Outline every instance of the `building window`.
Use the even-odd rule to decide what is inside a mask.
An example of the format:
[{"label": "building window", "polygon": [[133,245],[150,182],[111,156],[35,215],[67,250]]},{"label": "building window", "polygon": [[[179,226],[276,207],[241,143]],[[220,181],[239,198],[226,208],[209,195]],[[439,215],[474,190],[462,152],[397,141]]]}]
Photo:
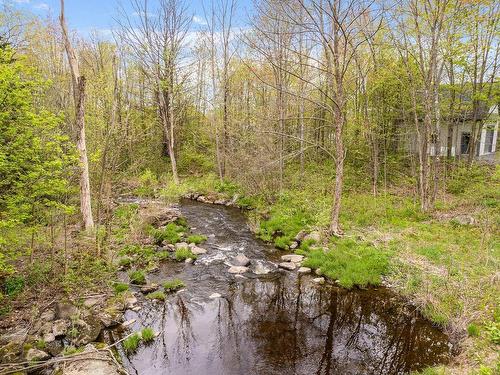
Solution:
[{"label": "building window", "polygon": [[485,145],[485,152],[490,153],[491,153],[495,150],[493,150],[494,129],[488,129],[486,130]]}]

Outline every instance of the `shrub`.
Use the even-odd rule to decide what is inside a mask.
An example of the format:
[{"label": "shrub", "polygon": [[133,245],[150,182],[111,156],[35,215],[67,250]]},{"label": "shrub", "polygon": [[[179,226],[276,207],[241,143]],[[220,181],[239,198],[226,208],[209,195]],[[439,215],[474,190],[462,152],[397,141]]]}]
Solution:
[{"label": "shrub", "polygon": [[194,260],[197,259],[197,256],[191,252],[192,251],[188,248],[184,247],[182,248],[180,248],[175,251],[175,259],[180,262],[181,261],[183,261],[189,258],[194,259]]},{"label": "shrub", "polygon": [[115,283],[113,286],[113,287],[115,294],[119,294],[124,292],[128,290],[129,288],[127,284],[123,283]]},{"label": "shrub", "polygon": [[14,297],[21,293],[24,288],[25,284],[25,280],[23,276],[17,275],[12,275],[14,276],[10,276],[5,279],[5,284],[4,286],[5,294],[10,297]]},{"label": "shrub", "polygon": [[131,283],[136,284],[145,284],[146,282],[146,276],[144,272],[145,271],[138,270],[133,271],[129,272],[129,276]]},{"label": "shrub", "polygon": [[35,341],[35,347],[40,350],[44,350],[46,347],[46,342],[42,339]]},{"label": "shrub", "polygon": [[181,288],[185,286],[184,282],[182,280],[178,279],[174,279],[172,280],[166,281],[163,285],[164,288],[167,292],[174,291]]},{"label": "shrub", "polygon": [[191,234],[193,235],[188,236],[186,241],[188,242],[186,243],[194,243],[197,245],[205,241],[206,241],[207,237],[203,235]]},{"label": "shrub", "polygon": [[123,346],[124,350],[128,353],[132,353],[136,351],[140,343],[141,339],[140,335],[137,333],[133,334],[123,341]]},{"label": "shrub", "polygon": [[141,336],[143,341],[146,343],[153,341],[155,337],[155,333],[153,329],[149,327],[145,327],[141,332]]},{"label": "shrub", "polygon": [[147,295],[146,298],[154,300],[159,300],[164,301],[165,299],[165,295],[163,291],[156,291]]}]

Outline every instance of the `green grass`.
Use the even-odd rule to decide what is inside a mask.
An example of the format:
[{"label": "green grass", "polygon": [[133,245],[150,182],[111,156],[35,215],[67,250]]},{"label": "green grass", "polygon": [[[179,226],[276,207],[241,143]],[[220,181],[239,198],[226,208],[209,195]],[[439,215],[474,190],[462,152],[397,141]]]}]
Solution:
[{"label": "green grass", "polygon": [[176,279],[169,280],[164,283],[163,286],[165,290],[165,291],[169,292],[174,291],[183,287],[185,287],[185,283],[181,280],[176,278]]},{"label": "green grass", "polygon": [[128,284],[122,283],[114,283],[113,285],[113,289],[115,293],[115,294],[119,294],[124,292],[128,290],[129,289]]},{"label": "green grass", "polygon": [[8,297],[12,297],[13,299],[15,297],[22,292],[25,286],[25,279],[23,276],[19,275],[13,275],[6,278],[4,283],[4,287],[5,293]]},{"label": "green grass", "polygon": [[67,356],[83,352],[84,348],[83,347],[79,348],[77,348],[73,346],[66,346],[62,353],[63,356]]},{"label": "green grass", "polygon": [[146,283],[146,276],[144,271],[140,270],[133,270],[135,271],[130,271],[128,275],[129,275],[130,281],[133,284],[137,284],[141,285]]},{"label": "green grass", "polygon": [[128,353],[132,353],[136,351],[141,341],[141,336],[137,333],[133,334],[123,341],[123,346],[124,350]]},{"label": "green grass", "polygon": [[478,337],[480,334],[480,329],[476,324],[472,323],[470,324],[469,324],[467,328],[467,332],[470,337]]},{"label": "green grass", "polygon": [[145,297],[152,300],[155,300],[164,301],[166,297],[164,292],[162,291],[157,291],[150,293]]},{"label": "green grass", "polygon": [[180,233],[185,232],[187,229],[185,225],[180,225],[179,221],[176,223],[170,223],[166,225],[164,229],[151,228],[150,233],[153,237],[156,243],[156,244],[160,245],[165,241],[170,244],[174,244],[181,241],[181,237]]},{"label": "green grass", "polygon": [[145,327],[147,328],[143,328],[141,332],[141,336],[142,340],[146,343],[152,342],[153,341],[155,337],[155,333],[153,329],[149,327]]},{"label": "green grass", "polygon": [[197,245],[205,241],[206,241],[207,237],[203,235],[191,234],[193,235],[188,236],[186,242],[189,243],[193,243]]},{"label": "green grass", "polygon": [[35,347],[40,350],[44,350],[45,349],[47,345],[45,341],[42,339],[40,339],[35,342]]},{"label": "green grass", "polygon": [[130,267],[132,263],[132,259],[128,257],[122,257],[124,258],[120,258],[119,262],[119,266],[122,267]]},{"label": "green grass", "polygon": [[346,239],[341,239],[335,241],[329,250],[325,252],[321,249],[315,249],[307,252],[307,257],[303,264],[306,267],[316,269],[320,268],[324,275],[338,282],[342,286],[348,288],[355,286],[380,285],[382,276],[387,273],[389,266],[388,255],[367,244],[358,243],[352,240]]},{"label": "green grass", "polygon": [[191,252],[192,251],[188,248],[184,247],[182,248],[176,249],[175,253],[174,255],[176,260],[180,262],[190,258],[196,260],[197,258],[197,256]]}]

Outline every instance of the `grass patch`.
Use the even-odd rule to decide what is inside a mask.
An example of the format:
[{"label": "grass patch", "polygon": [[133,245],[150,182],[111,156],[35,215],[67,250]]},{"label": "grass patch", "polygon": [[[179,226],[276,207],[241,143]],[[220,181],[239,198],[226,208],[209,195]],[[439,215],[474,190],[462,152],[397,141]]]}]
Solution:
[{"label": "grass patch", "polygon": [[323,274],[334,280],[338,280],[339,284],[344,287],[349,288],[356,286],[380,285],[382,275],[386,274],[389,268],[388,255],[370,245],[362,243],[358,243],[349,239],[341,239],[334,241],[333,248],[325,252],[321,249],[308,250],[307,258],[302,265],[315,269],[320,268]]},{"label": "grass patch", "polygon": [[194,254],[192,252],[189,248],[184,247],[182,248],[176,249],[175,254],[175,259],[180,262],[190,258],[194,260],[198,259],[196,258],[198,257]]},{"label": "grass patch", "polygon": [[155,337],[155,333],[153,329],[149,327],[145,327],[147,328],[142,329],[141,333],[141,337],[144,342],[147,343],[151,342],[153,341]]},{"label": "grass patch", "polygon": [[141,336],[137,333],[133,334],[123,341],[123,346],[124,350],[128,353],[132,353],[136,351],[141,341]]},{"label": "grass patch", "polygon": [[188,236],[186,242],[189,243],[193,243],[197,245],[207,240],[207,237],[203,235],[191,234],[193,235]]},{"label": "grass patch", "polygon": [[164,228],[160,229],[154,228],[150,228],[150,234],[154,239],[157,245],[161,245],[164,241],[170,244],[174,244],[181,241],[181,233],[187,231],[186,225],[182,225],[183,223],[178,220],[177,223],[171,223],[167,224]]},{"label": "grass patch", "polygon": [[185,287],[185,283],[181,280],[176,278],[176,279],[169,280],[164,283],[163,286],[165,290],[165,291],[170,292],[177,290],[183,287]]},{"label": "grass patch", "polygon": [[166,297],[164,292],[162,291],[156,291],[147,295],[146,298],[153,300],[155,300],[164,301]]},{"label": "grass patch", "polygon": [[129,274],[130,282],[133,284],[137,284],[139,285],[146,284],[146,276],[144,271],[140,270],[136,270],[129,272]]},{"label": "grass patch", "polygon": [[113,289],[115,293],[116,294],[120,294],[128,290],[129,288],[128,284],[122,283],[114,283],[113,285]]}]

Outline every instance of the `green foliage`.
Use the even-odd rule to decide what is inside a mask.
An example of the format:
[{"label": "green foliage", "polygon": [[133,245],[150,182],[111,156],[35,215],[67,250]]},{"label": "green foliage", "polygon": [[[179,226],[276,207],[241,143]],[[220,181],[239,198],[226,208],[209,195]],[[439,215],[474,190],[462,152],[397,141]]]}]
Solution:
[{"label": "green foliage", "polygon": [[128,290],[129,289],[128,284],[122,283],[115,283],[114,282],[113,287],[115,294],[119,294],[124,292]]},{"label": "green foliage", "polygon": [[176,278],[176,279],[169,280],[165,282],[164,282],[163,286],[165,290],[165,291],[170,292],[174,291],[183,287],[185,287],[185,283],[181,280]]},{"label": "green foliage", "polygon": [[146,298],[154,300],[157,300],[164,301],[166,297],[164,292],[159,290],[148,294],[146,297]]},{"label": "green foliage", "polygon": [[206,241],[207,237],[203,235],[191,234],[193,235],[189,235],[186,240],[187,243],[193,243],[197,245],[205,241]]},{"label": "green foliage", "polygon": [[232,196],[237,193],[240,189],[238,185],[233,182],[226,180],[222,181],[219,181],[215,183],[215,191],[216,191],[220,193],[224,193],[230,196]]},{"label": "green foliage", "polygon": [[321,249],[310,250],[307,255],[307,259],[303,263],[304,267],[309,267],[314,269],[321,268],[322,273],[333,280],[338,280],[339,284],[347,288],[355,286],[380,285],[382,275],[386,274],[388,270],[388,255],[368,244],[360,243],[347,239],[335,240],[331,250],[326,252]]},{"label": "green foliage", "polygon": [[23,276],[19,275],[15,275],[8,277],[5,279],[4,286],[5,294],[10,297],[15,297],[22,292],[25,286],[25,280]]},{"label": "green foliage", "polygon": [[480,330],[478,326],[476,324],[472,323],[468,325],[467,330],[469,336],[472,337],[478,337],[480,334]]},{"label": "green foliage", "polygon": [[163,241],[165,241],[171,244],[175,244],[181,240],[180,232],[181,234],[187,230],[184,225],[179,225],[175,223],[169,223],[162,229],[150,228],[150,235],[152,235],[156,243],[156,244],[160,245]]},{"label": "green foliage", "polygon": [[416,372],[412,372],[411,375],[446,375],[446,371],[444,367],[428,367],[421,371]]},{"label": "green foliage", "polygon": [[[14,271],[8,261],[23,253],[13,243],[32,233],[36,233],[56,215],[73,212],[73,208],[66,204],[66,197],[73,191],[70,181],[76,162],[76,154],[68,137],[63,135],[61,118],[35,104],[42,102],[41,94],[48,88],[48,84],[39,78],[34,69],[30,68],[22,57],[15,55],[9,47],[0,49],[0,91],[2,98],[0,102],[0,255],[0,276],[5,276]],[[9,232],[16,233],[14,239]]]},{"label": "green foliage", "polygon": [[194,260],[198,259],[196,255],[192,253],[190,249],[186,247],[184,247],[182,248],[176,249],[175,254],[175,259],[180,262],[190,258]]},{"label": "green foliage", "polygon": [[150,169],[145,169],[138,179],[140,186],[135,189],[135,194],[141,197],[155,197],[156,193],[159,183],[157,177]]},{"label": "green foliage", "polygon": [[153,341],[155,337],[155,333],[153,329],[149,327],[145,327],[147,328],[143,328],[141,332],[141,336],[142,340],[146,343],[152,342]]},{"label": "green foliage", "polygon": [[124,267],[130,267],[132,263],[132,259],[128,257],[124,257],[119,259],[119,266]]},{"label": "green foliage", "polygon": [[136,270],[129,272],[130,283],[135,284],[141,285],[146,283],[146,276],[144,271],[140,270]]},{"label": "green foliage", "polygon": [[490,341],[495,344],[500,345],[500,321],[494,321],[487,324],[486,324],[485,328],[488,334]]},{"label": "green foliage", "polygon": [[46,347],[46,342],[42,339],[35,341],[35,347],[40,350],[44,350]]},{"label": "green foliage", "polygon": [[124,350],[128,353],[132,353],[136,351],[141,341],[141,337],[138,333],[134,333],[123,341],[123,346]]},{"label": "green foliage", "polygon": [[75,347],[70,345],[70,346],[65,347],[62,353],[63,356],[68,356],[79,353],[83,352],[84,348],[85,347],[77,348]]}]

